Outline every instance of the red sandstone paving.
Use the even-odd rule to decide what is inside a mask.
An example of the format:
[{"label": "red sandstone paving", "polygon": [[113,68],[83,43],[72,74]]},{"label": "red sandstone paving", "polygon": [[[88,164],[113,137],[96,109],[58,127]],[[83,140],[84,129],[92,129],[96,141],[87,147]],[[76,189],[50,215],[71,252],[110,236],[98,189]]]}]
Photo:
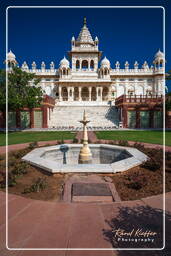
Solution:
[{"label": "red sandstone paving", "polygon": [[167,193],[165,198],[167,199],[165,199],[166,205],[165,203],[166,207],[166,211],[169,211],[167,212],[171,211],[171,193]]},{"label": "red sandstone paving", "polygon": [[162,209],[163,209],[163,195],[161,194],[162,195],[153,196],[149,198],[145,198],[141,199],[143,202],[153,208]]},{"label": "red sandstone paving", "polygon": [[[24,144],[20,144],[8,145],[8,152],[9,152],[22,149],[26,148],[31,144],[29,143],[22,143]],[[50,141],[40,141],[38,142],[38,146],[46,146],[47,144],[51,145],[55,145],[57,144],[57,140],[54,140]],[[0,154],[2,154],[6,153],[6,146],[0,146]],[[65,140],[65,143],[72,143],[72,140]]]},{"label": "red sandstone paving", "polygon": [[38,226],[38,224],[43,223],[43,216],[48,213],[48,206],[41,202],[35,202],[32,204],[21,213],[22,214],[16,215],[16,217],[8,222],[9,242],[9,247],[14,247],[14,243],[19,242],[21,241],[21,245],[22,244],[24,240],[28,239],[34,231]]},{"label": "red sandstone paving", "polygon": [[[6,193],[5,193],[1,191],[0,192],[0,206],[6,202]],[[16,199],[16,196],[13,194],[8,194],[8,201],[12,201],[12,200]]]},{"label": "red sandstone paving", "polygon": [[65,256],[66,254],[66,250],[24,250],[26,251],[21,251],[21,256]]},{"label": "red sandstone paving", "polygon": [[42,248],[40,247],[47,248],[67,248],[68,241],[68,234],[71,223],[72,218],[75,213],[74,210],[75,206],[72,204],[73,205],[68,204],[64,204],[60,203],[62,204],[52,204],[50,209],[48,213],[45,214],[41,223],[37,229],[33,232],[32,236],[28,240],[25,245],[25,247],[30,248]]},{"label": "red sandstone paving", "polygon": [[[9,152],[26,148],[28,147],[30,143],[23,143],[25,144],[21,144],[9,145],[8,148],[8,152]],[[144,145],[144,147],[148,148],[163,149],[163,145],[153,144],[140,142],[140,144]],[[54,145],[56,144],[56,141],[40,141],[39,143],[38,141],[38,146],[46,146],[47,144]],[[0,146],[0,154],[5,154],[6,152],[6,146]],[[97,137],[96,140],[93,135],[93,139],[90,134],[89,140],[90,139],[92,143],[96,142],[97,141]],[[99,142],[103,144],[104,143],[108,143],[111,141],[109,140],[98,140]],[[165,146],[165,151],[170,152],[171,152],[171,147],[169,146]],[[128,141],[128,142],[130,145],[134,145],[135,142],[133,141]],[[65,140],[65,143],[72,143],[72,140]],[[80,135],[78,136],[82,138],[82,136]],[[92,131],[91,133],[93,133]]]},{"label": "red sandstone paving", "polygon": [[[152,197],[140,200],[117,203],[109,204],[72,204],[37,201],[21,197],[13,194],[11,198],[15,197],[17,198],[11,201],[11,210],[14,206],[14,216],[9,221],[9,246],[12,246],[16,248],[22,247],[26,248],[28,245],[32,246],[33,244],[37,247],[40,245],[45,247],[49,244],[54,246],[59,240],[61,244],[67,245],[67,247],[102,247],[111,248],[111,245],[106,241],[105,241],[101,231],[103,228],[106,229],[105,219],[109,220],[114,217],[117,217],[119,209],[122,206],[134,207],[140,205],[146,205],[146,203],[151,206],[157,208],[162,206],[156,201],[160,201],[162,195]],[[69,251],[65,250],[59,251],[8,251],[5,247],[5,225],[1,226],[1,231],[3,235],[0,236],[1,250],[0,255],[5,256],[44,256],[62,256],[64,255],[69,256],[92,256],[100,255],[103,256],[117,255],[117,251]],[[171,211],[171,192],[166,194],[166,202],[168,206],[168,211]],[[29,203],[26,201],[33,201],[27,209],[20,211],[21,207]],[[0,198],[5,197],[5,193],[0,192]],[[16,202],[16,208],[15,206],[14,202]],[[21,203],[22,200],[25,203]]]},{"label": "red sandstone paving", "polygon": [[[88,131],[88,137],[89,139],[92,143],[97,141],[97,139],[96,134],[92,131]],[[76,136],[76,137],[79,141],[82,140],[83,136],[83,131],[79,131]]]},{"label": "red sandstone paving", "polygon": [[84,250],[80,251],[82,250],[78,250],[76,251],[68,251],[66,252],[66,256],[88,256],[86,255],[91,256],[115,256],[115,255],[117,256],[117,251],[111,250],[94,250],[88,251],[86,250],[82,251]]},{"label": "red sandstone paving", "polygon": [[71,224],[70,231],[68,246],[70,248],[112,248],[110,243],[106,241],[102,235],[102,229],[104,228],[105,224],[99,209],[98,205],[94,204],[78,204],[76,207],[74,216]]},{"label": "red sandstone paving", "polygon": [[32,206],[33,202],[31,199],[22,198],[22,201],[21,199],[17,197],[15,200],[11,201],[8,202],[8,221],[9,221],[16,216],[20,214],[25,210],[27,210],[28,207]]}]

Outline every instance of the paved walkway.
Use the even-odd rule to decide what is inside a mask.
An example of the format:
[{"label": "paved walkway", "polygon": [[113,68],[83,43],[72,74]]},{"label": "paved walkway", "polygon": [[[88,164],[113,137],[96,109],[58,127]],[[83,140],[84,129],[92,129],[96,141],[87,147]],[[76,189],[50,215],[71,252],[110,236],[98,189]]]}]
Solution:
[{"label": "paved walkway", "polygon": [[[95,143],[98,141],[98,142],[103,144],[104,143],[110,143],[111,140],[98,140],[96,136],[96,134],[92,131],[88,131],[88,136],[91,143]],[[14,151],[16,150],[23,149],[28,147],[30,143],[24,143],[22,144],[9,145],[8,148],[8,152]],[[146,143],[140,142],[140,144],[144,145],[144,147],[148,148],[163,149],[163,145],[155,144]],[[38,142],[38,146],[46,146],[47,144],[52,145],[53,145],[57,144],[57,140],[54,140],[50,141],[40,141]],[[83,132],[81,131],[79,131],[76,136],[76,137],[80,143],[83,136]],[[0,146],[0,154],[2,154],[6,153],[6,146]],[[166,146],[165,149],[167,152],[171,152],[171,148],[170,146]],[[127,142],[131,145],[134,145],[135,141],[129,141]],[[72,143],[72,140],[65,140],[65,143]]]},{"label": "paved walkway", "polygon": [[[27,143],[19,144],[9,145],[8,148],[8,152],[9,152],[22,149],[27,148],[30,144],[31,142]],[[53,140],[49,141],[40,141],[38,142],[38,146],[46,146],[47,144],[52,145],[53,145],[57,144],[57,140]],[[0,154],[2,154],[6,153],[6,146],[0,146]],[[65,140],[65,143],[72,143],[72,140]]]},{"label": "paved walkway", "polygon": [[[120,256],[137,255],[135,250],[135,254],[131,254],[127,251],[114,251],[110,240],[113,235],[112,229],[120,228],[129,229],[135,228],[136,229],[141,228],[144,230],[150,229],[157,233],[159,245],[161,248],[162,222],[162,195],[155,196],[140,200],[125,202],[101,204],[89,203],[62,203],[40,201],[26,198],[15,195],[9,194],[8,213],[8,247],[11,248],[94,248],[102,248],[113,249],[108,251],[93,250],[89,251],[73,250],[35,251],[20,251],[10,250],[5,249],[5,193],[0,191],[0,205],[3,210],[0,214],[0,230],[1,234],[0,241],[1,247],[0,255],[3,256],[53,256],[97,256],[112,256],[116,255]],[[166,210],[168,211],[166,217],[166,224],[168,235],[171,233],[171,192],[166,194]],[[142,254],[138,251],[138,255],[169,255],[169,253],[157,254]]]},{"label": "paved walkway", "polygon": [[[97,139],[96,134],[92,131],[88,131],[88,137],[92,144],[93,143],[97,141]],[[83,137],[83,131],[79,131],[76,136],[76,138],[77,138],[80,143]]]}]

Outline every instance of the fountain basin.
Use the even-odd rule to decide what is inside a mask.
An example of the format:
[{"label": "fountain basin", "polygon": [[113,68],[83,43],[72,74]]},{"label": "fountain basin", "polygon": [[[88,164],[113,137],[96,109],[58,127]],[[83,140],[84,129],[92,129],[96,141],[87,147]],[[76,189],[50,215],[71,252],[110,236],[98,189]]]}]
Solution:
[{"label": "fountain basin", "polygon": [[39,148],[32,150],[21,159],[31,164],[47,171],[51,173],[70,173],[77,172],[100,173],[113,173],[125,171],[131,168],[139,165],[148,159],[148,158],[145,154],[134,148],[118,146],[114,145],[98,144],[90,144],[89,146],[92,153],[92,164],[79,164],[78,159],[79,153],[82,146],[81,144],[66,144],[62,145],[59,145]]}]

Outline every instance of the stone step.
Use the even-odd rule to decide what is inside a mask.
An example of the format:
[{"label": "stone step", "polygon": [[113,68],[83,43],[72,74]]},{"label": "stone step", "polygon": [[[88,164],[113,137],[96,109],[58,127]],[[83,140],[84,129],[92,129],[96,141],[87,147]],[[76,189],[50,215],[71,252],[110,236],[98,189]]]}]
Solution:
[{"label": "stone step", "polygon": [[87,126],[95,126],[93,127],[102,126],[116,126],[117,128],[119,121],[118,116],[118,112],[116,108],[117,107],[111,106],[113,107],[105,106],[55,106],[52,113],[51,114],[51,118],[49,122],[49,127],[68,126],[72,126],[79,127],[83,125],[78,121],[83,119],[82,118],[84,110],[85,110],[87,115],[87,119],[90,120],[90,124]]}]

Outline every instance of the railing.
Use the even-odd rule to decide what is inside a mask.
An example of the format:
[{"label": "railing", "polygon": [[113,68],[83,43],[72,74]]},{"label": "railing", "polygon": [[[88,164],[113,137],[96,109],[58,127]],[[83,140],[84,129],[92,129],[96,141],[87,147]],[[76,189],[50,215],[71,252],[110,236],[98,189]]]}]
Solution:
[{"label": "railing", "polygon": [[[147,75],[156,73],[159,74],[164,74],[165,70],[163,67],[159,67],[161,68],[153,68],[145,69],[141,68],[137,69],[133,68],[134,69],[116,69],[118,68],[111,69],[110,74],[110,75],[114,75],[119,74],[119,75],[134,74],[142,74],[140,75],[149,74]],[[25,69],[23,68],[24,71],[31,73],[35,73],[41,75],[59,75],[59,69]],[[99,69],[95,70],[97,71],[90,69],[92,68],[88,68],[86,69],[81,69],[71,70],[71,75],[73,72],[73,74],[82,72],[84,73],[85,71],[87,75],[88,72],[92,73],[96,72],[97,74]]]},{"label": "railing", "polygon": [[120,97],[116,98],[115,103],[117,105],[119,105],[125,103],[162,103],[163,101],[163,96],[161,95],[121,95]]},{"label": "railing", "polygon": [[110,75],[119,74],[131,74],[129,73],[134,74],[147,74],[160,73],[164,73],[164,68],[160,67],[162,68],[156,68],[142,69],[144,68],[136,69],[112,69],[110,73]]}]

